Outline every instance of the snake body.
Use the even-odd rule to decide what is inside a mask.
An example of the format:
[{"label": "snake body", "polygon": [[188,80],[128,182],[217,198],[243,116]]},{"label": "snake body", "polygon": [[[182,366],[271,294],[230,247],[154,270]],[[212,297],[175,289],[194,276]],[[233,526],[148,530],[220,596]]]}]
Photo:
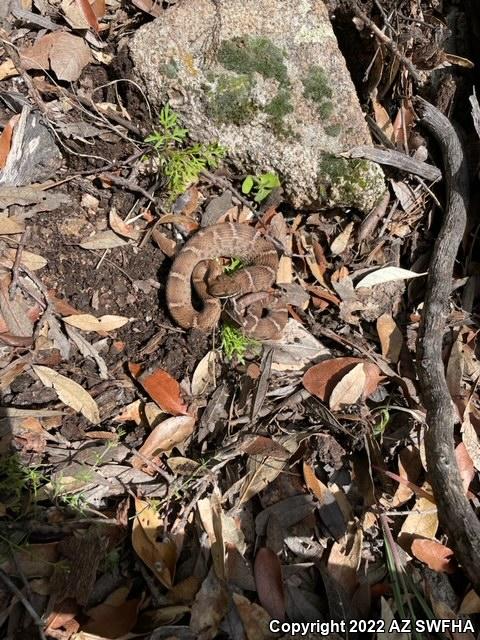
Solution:
[{"label": "snake body", "polygon": [[[245,224],[221,223],[202,229],[189,239],[175,259],[168,276],[166,291],[166,299],[171,316],[183,328],[195,327],[205,331],[213,329],[219,320],[222,309],[221,298],[229,298],[233,301],[230,314],[247,335],[260,339],[270,339],[278,337],[286,323],[288,315],[286,305],[270,291],[275,280],[278,264],[278,254],[272,243],[265,238],[260,232]],[[231,275],[225,275],[213,261],[222,258],[239,258],[245,266]],[[195,309],[192,303],[192,286],[204,306],[201,310]]]}]

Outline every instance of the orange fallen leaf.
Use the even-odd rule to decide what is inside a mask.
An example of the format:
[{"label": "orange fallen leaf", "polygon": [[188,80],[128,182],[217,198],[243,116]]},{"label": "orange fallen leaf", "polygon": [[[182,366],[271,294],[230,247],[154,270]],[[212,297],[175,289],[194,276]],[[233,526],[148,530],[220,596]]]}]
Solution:
[{"label": "orange fallen leaf", "polygon": [[0,136],[0,169],[3,169],[5,167],[8,155],[10,151],[14,128],[20,116],[17,114],[10,119],[4,128]]},{"label": "orange fallen leaf", "polygon": [[262,607],[274,618],[281,621],[285,620],[285,595],[281,567],[280,561],[277,555],[270,549],[266,547],[261,547],[257,553],[254,564],[254,573],[258,596]]},{"label": "orange fallen leaf", "polygon": [[[145,459],[150,460],[156,455],[162,452],[169,451],[175,446],[182,443],[192,434],[195,424],[195,418],[188,415],[170,417],[157,425],[149,435],[140,449],[139,453],[142,457],[138,456],[133,459],[132,466],[136,468],[143,468],[145,464]],[[149,469],[144,469],[147,473]]]},{"label": "orange fallen leaf", "polygon": [[79,7],[85,19],[91,28],[97,33],[99,33],[99,26],[98,22],[97,17],[93,8],[90,4],[88,0],[76,0],[77,4]]},{"label": "orange fallen leaf", "polygon": [[456,571],[457,565],[454,556],[453,550],[435,540],[418,538],[412,541],[411,550],[416,558],[427,565],[431,569],[437,572],[452,573]]},{"label": "orange fallen leaf", "polygon": [[325,360],[313,366],[305,372],[303,379],[303,385],[307,391],[324,401],[328,399],[334,389],[342,378],[357,365],[363,363],[366,378],[362,398],[368,398],[377,388],[381,378],[380,369],[373,363],[354,357],[343,357]]},{"label": "orange fallen leaf", "polygon": [[141,367],[135,363],[129,363],[129,369],[131,373],[138,381],[151,398],[162,410],[173,415],[188,415],[187,406],[183,403],[180,393],[180,385],[169,373],[161,369],[157,369],[151,373],[147,372],[141,372]]},{"label": "orange fallen leaf", "polygon": [[150,569],[161,583],[169,589],[172,587],[177,559],[177,549],[174,541],[164,535],[163,540],[159,541],[159,537],[164,524],[163,519],[158,515],[158,511],[147,502],[136,498],[135,502],[136,516],[133,521],[132,532],[132,544],[135,551],[140,558]]}]

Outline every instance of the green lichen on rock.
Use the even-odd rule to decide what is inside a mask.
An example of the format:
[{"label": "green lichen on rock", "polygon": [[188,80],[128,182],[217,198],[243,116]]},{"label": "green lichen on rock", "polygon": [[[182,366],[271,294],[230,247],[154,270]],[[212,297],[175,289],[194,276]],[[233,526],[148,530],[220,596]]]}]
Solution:
[{"label": "green lichen on rock", "polygon": [[179,70],[179,66],[176,60],[171,57],[168,61],[160,65],[159,66],[159,70],[161,74],[170,79],[175,79],[178,75]]},{"label": "green lichen on rock", "polygon": [[208,92],[208,114],[217,121],[223,123],[241,125],[250,121],[254,115],[257,109],[251,99],[252,79],[246,74],[234,75],[222,74],[218,76],[211,74],[209,78],[212,82],[212,86]]},{"label": "green lichen on rock", "polygon": [[327,204],[335,203],[336,206],[354,206],[361,207],[363,202],[371,202],[380,198],[384,190],[384,183],[382,173],[378,166],[371,162],[361,159],[349,159],[341,158],[331,155],[325,155],[322,159],[319,166],[319,192]]},{"label": "green lichen on rock", "polygon": [[302,81],[304,88],[304,96],[316,103],[320,115],[325,119],[329,117],[333,111],[333,104],[331,101],[333,93],[328,81],[327,75],[323,69],[316,65],[312,65],[309,70],[307,75]]},{"label": "green lichen on rock", "polygon": [[289,84],[287,70],[284,61],[285,55],[283,51],[267,38],[254,36],[239,36],[228,40],[223,41],[220,45],[217,55],[218,62],[231,71],[241,74],[247,74],[252,75],[255,71],[264,77],[277,80],[280,84],[285,86]]},{"label": "green lichen on rock", "polygon": [[289,92],[285,89],[281,89],[273,99],[268,104],[264,109],[269,117],[269,123],[276,134],[280,137],[289,137],[294,135],[291,127],[285,126],[284,118],[295,110],[291,101]]},{"label": "green lichen on rock", "polygon": [[[284,118],[295,110],[290,98],[290,86],[285,59],[285,53],[268,38],[244,35],[221,42],[217,55],[217,60],[231,74],[223,74],[213,77],[209,100],[209,114],[219,122],[241,125],[250,121],[257,111],[262,111],[268,116],[267,121],[274,133],[279,137],[287,137],[293,135],[291,127],[285,125]],[[257,73],[267,80],[278,82],[276,93],[268,103],[260,105],[252,97],[258,78]]]},{"label": "green lichen on rock", "polygon": [[329,125],[323,128],[325,132],[328,136],[333,137],[337,137],[340,135],[341,131],[341,126],[338,124],[332,124],[334,125]]}]

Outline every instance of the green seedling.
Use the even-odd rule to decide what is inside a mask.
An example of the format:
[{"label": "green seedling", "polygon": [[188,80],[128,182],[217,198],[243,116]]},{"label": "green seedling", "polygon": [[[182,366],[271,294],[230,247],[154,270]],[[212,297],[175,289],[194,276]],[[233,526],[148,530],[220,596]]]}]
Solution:
[{"label": "green seedling", "polygon": [[258,349],[260,346],[260,342],[246,336],[236,327],[230,324],[226,323],[221,327],[221,347],[227,360],[231,361],[235,358],[240,364],[244,364],[245,360],[245,356],[250,349],[254,348]]},{"label": "green seedling", "polygon": [[274,189],[281,186],[280,180],[276,174],[271,172],[261,174],[258,176],[248,175],[242,183],[242,192],[247,195],[254,192],[254,201],[261,204],[271,193]]},{"label": "green seedling", "polygon": [[226,149],[217,143],[187,145],[188,130],[180,125],[179,115],[167,104],[162,109],[159,116],[159,128],[145,138],[145,142],[152,146],[152,150],[156,157],[160,170],[167,179],[168,199],[172,202],[198,180],[200,174],[203,170],[216,168],[226,153]]}]

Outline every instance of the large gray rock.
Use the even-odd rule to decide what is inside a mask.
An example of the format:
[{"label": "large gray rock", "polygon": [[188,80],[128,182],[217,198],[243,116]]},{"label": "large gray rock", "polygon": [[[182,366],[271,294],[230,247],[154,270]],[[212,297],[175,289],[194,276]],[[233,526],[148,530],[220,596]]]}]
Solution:
[{"label": "large gray rock", "polygon": [[255,174],[274,170],[281,178],[284,189],[292,204],[299,207],[323,204],[353,206],[366,210],[373,206],[384,190],[383,176],[379,167],[364,160],[345,160],[334,155],[359,144],[370,144],[371,140],[353,85],[328,18],[327,10],[320,0],[183,0],[159,18],[137,31],[130,45],[136,73],[145,83],[149,98],[157,108],[168,101],[180,114],[193,139],[205,142],[218,141],[228,149],[228,156],[240,171]]}]

